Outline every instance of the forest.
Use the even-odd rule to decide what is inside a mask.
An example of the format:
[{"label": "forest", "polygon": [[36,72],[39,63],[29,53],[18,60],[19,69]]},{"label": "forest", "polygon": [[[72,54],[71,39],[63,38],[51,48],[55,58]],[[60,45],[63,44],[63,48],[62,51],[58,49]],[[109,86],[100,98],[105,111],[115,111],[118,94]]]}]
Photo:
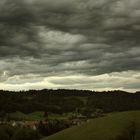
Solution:
[{"label": "forest", "polygon": [[104,113],[120,111],[135,110],[139,110],[140,108],[140,92],[132,93],[117,90],[115,91],[109,91],[99,92],[84,90],[67,90],[63,89],[55,90],[43,89],[45,90],[33,90],[16,92],[6,91],[1,90],[0,93],[0,109],[1,111],[10,112],[20,111],[24,113],[30,113],[36,111],[41,111],[61,114],[66,112],[81,111],[93,111],[97,109],[101,109]]}]

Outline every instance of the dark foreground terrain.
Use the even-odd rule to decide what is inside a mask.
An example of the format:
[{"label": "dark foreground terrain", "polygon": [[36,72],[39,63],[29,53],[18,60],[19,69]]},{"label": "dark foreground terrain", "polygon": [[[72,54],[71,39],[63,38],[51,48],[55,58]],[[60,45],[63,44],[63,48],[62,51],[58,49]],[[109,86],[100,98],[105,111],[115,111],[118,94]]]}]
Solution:
[{"label": "dark foreground terrain", "polygon": [[[122,91],[118,91],[98,92],[83,90],[49,90],[45,89],[39,91],[35,90],[15,92],[7,91],[0,91],[0,140],[37,140],[41,139],[45,137],[46,140],[62,140],[67,138],[67,140],[89,140],[93,139],[98,140],[108,139],[113,140],[130,140],[126,138],[121,138],[125,130],[125,127],[129,127],[134,124],[132,128],[139,125],[140,96],[139,92],[134,93],[130,93]],[[131,140],[138,140],[136,138]],[[63,131],[59,133],[59,131]],[[121,113],[114,113],[119,112]],[[55,135],[53,134],[58,133]]]}]

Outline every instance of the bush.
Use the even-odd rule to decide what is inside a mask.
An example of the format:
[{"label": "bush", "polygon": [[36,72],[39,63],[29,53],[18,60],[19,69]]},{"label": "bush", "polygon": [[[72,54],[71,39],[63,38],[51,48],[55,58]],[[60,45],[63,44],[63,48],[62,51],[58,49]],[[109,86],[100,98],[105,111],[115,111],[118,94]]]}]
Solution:
[{"label": "bush", "polygon": [[11,127],[6,125],[2,125],[1,127],[0,125],[0,140],[9,140],[13,137],[14,133],[14,129]]},{"label": "bush", "polygon": [[69,122],[62,120],[52,120],[50,121],[46,124],[44,124],[41,120],[38,126],[38,129],[41,135],[46,136],[48,136],[57,132],[65,129],[69,127],[70,126]]},{"label": "bush", "polygon": [[0,140],[10,140],[9,135],[8,137],[8,133],[7,135],[5,131],[4,133],[4,131],[0,129]]},{"label": "bush", "polygon": [[37,132],[33,130],[29,129],[18,129],[20,130],[16,131],[15,135],[13,136],[12,140],[38,140],[39,138],[39,136]]}]

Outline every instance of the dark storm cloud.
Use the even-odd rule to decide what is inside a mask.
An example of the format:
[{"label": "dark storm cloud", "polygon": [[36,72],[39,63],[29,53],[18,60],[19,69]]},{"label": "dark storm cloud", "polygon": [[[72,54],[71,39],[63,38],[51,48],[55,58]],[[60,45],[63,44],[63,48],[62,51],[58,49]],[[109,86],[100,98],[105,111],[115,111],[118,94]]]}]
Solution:
[{"label": "dark storm cloud", "polygon": [[0,55],[1,61],[5,64],[5,68],[0,68],[1,71],[7,70],[13,75],[17,75],[29,73],[38,73],[41,75],[45,74],[47,75],[65,73],[78,73],[95,75],[105,73],[118,72],[132,70],[136,71],[140,70],[139,61],[140,63],[140,43],[139,39],[140,33],[140,5],[138,0],[130,1],[132,0],[71,0],[73,1],[65,0],[23,0],[22,1],[16,0],[3,0],[0,4]]}]

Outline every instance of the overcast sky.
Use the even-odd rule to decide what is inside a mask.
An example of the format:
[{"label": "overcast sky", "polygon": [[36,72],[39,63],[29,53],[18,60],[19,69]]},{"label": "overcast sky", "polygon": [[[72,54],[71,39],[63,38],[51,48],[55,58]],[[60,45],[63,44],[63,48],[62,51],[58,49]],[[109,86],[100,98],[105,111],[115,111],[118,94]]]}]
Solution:
[{"label": "overcast sky", "polygon": [[13,90],[52,88],[90,89],[93,90],[112,90],[117,89],[129,91],[133,91],[140,90],[140,0],[0,0],[0,89]]}]

